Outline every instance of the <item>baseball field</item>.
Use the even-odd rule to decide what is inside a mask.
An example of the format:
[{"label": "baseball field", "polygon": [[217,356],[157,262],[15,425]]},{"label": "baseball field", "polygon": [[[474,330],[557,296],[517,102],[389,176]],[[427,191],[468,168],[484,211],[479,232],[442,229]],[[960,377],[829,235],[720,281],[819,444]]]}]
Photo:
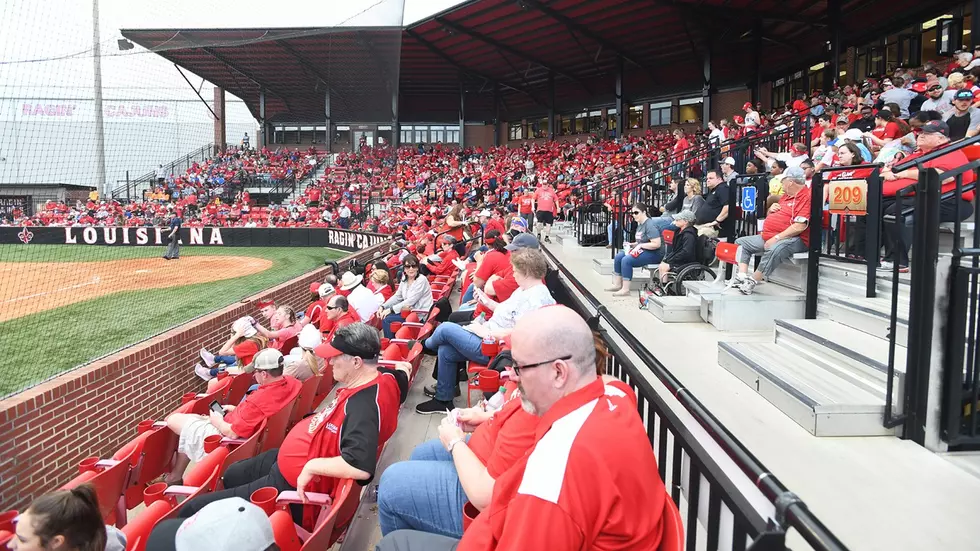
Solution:
[{"label": "baseball field", "polygon": [[0,397],[7,396],[70,369],[123,348],[303,274],[323,265],[324,259],[338,259],[349,253],[322,248],[284,247],[183,247],[179,260],[164,260],[162,247],[122,247],[24,244],[0,246]]}]

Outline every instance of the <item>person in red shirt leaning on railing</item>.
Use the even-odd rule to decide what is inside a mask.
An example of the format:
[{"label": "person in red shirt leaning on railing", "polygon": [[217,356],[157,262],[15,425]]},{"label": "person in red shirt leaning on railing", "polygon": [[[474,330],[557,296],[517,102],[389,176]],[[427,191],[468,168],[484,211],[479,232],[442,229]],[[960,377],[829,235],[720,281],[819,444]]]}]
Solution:
[{"label": "person in red shirt leaning on railing", "polygon": [[[914,165],[903,170],[896,171],[889,167],[882,170],[881,175],[884,181],[882,185],[882,215],[900,215],[898,204],[896,197],[898,190],[915,185],[918,180],[918,168]],[[916,138],[917,150],[897,163],[903,165],[909,161],[923,156],[946,146],[950,142],[948,125],[942,121],[932,121],[922,126]],[[884,223],[886,242],[892,253],[892,261],[898,260],[900,270],[907,270],[909,263],[909,251],[913,236],[913,225],[899,225],[897,218],[895,223]],[[972,214],[972,207],[969,200],[957,201],[955,197],[940,201],[940,222],[963,221]],[[941,173],[958,168],[970,162],[962,151],[956,150],[924,163],[924,167],[937,169]],[[942,182],[942,192],[952,191],[956,185],[955,179],[950,178]],[[963,184],[973,183],[975,179],[974,171],[970,170],[964,173],[962,179]],[[906,198],[902,206],[907,209],[914,206],[914,199]],[[891,268],[891,262],[884,262],[882,267]],[[905,197],[913,195],[910,191]]]},{"label": "person in red shirt leaning on railing", "polygon": [[[328,360],[335,378],[344,385],[329,406],[295,425],[286,436],[281,446],[229,466],[224,476],[225,490],[204,494],[184,503],[179,513],[180,518],[190,517],[209,503],[234,496],[248,499],[252,492],[263,487],[275,487],[281,491],[297,490],[303,500],[306,491],[332,494],[337,479],[350,478],[365,486],[373,478],[378,457],[384,445],[396,428],[399,405],[407,395],[411,365],[403,361],[397,369],[379,368],[377,361],[380,350],[378,331],[362,322],[338,329],[332,340],[316,348],[317,355]],[[315,507],[301,508],[293,506],[293,516],[308,530],[313,530]],[[337,525],[343,525],[351,519],[337,518]]]},{"label": "person in red shirt leaning on railing", "polygon": [[[512,353],[519,378],[523,409],[539,417],[531,449],[495,480],[490,505],[468,527],[461,540],[412,530],[397,530],[385,536],[376,548],[380,551],[468,551],[618,549],[653,551],[659,547],[663,531],[661,519],[667,497],[663,483],[657,474],[656,459],[636,407],[626,396],[608,395],[602,380],[596,373],[594,338],[585,321],[572,310],[555,305],[530,312],[519,321],[512,336]],[[461,440],[447,446],[453,455]]]},{"label": "person in red shirt leaning on railing", "polygon": [[[738,269],[728,287],[737,287],[742,294],[751,295],[756,285],[771,274],[779,264],[790,258],[794,254],[806,251],[809,241],[808,229],[810,213],[810,189],[805,186],[806,178],[803,169],[796,167],[790,167],[784,173],[782,181],[784,192],[777,203],[772,206],[765,220],[761,234],[741,237],[734,242],[738,247]],[[748,273],[748,265],[753,256],[761,253],[762,259],[757,269],[750,277]]]}]

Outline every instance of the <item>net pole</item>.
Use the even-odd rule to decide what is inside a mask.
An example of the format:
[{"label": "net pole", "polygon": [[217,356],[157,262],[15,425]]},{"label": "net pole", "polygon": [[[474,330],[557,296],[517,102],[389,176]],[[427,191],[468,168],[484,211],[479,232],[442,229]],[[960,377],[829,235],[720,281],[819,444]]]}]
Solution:
[{"label": "net pole", "polygon": [[96,135],[96,179],[95,184],[100,197],[105,197],[107,190],[105,164],[105,148],[103,114],[103,101],[100,34],[99,9],[99,0],[93,0],[92,6],[93,10],[93,58],[94,78],[93,82]]}]

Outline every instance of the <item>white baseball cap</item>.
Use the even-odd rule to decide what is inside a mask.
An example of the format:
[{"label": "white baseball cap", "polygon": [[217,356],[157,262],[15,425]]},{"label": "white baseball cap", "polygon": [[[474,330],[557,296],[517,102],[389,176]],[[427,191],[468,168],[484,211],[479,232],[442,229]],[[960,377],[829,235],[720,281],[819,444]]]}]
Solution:
[{"label": "white baseball cap", "polygon": [[723,164],[726,164],[731,166],[735,166],[736,163],[733,157],[727,157],[723,160]]},{"label": "white baseball cap", "polygon": [[254,326],[255,320],[250,316],[245,316],[235,321],[232,326],[232,330],[238,333],[242,333],[247,338],[255,336],[257,332]]},{"label": "white baseball cap", "polygon": [[[175,528],[173,539],[176,551],[263,551],[276,543],[271,523],[265,512],[259,507],[239,497],[233,497],[212,502],[201,509],[195,514],[179,523]],[[164,531],[169,530],[176,522],[170,521],[164,526],[157,527]]]}]

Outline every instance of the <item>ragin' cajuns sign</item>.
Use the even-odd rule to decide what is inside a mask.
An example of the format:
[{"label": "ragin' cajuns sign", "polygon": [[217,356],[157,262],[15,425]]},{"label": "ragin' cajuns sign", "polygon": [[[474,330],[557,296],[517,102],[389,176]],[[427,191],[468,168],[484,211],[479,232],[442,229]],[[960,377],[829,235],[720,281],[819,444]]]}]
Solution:
[{"label": "ragin' cajuns sign", "polygon": [[[180,244],[186,246],[285,247],[327,247],[347,251],[355,251],[368,248],[391,239],[388,235],[327,228],[229,228],[204,227],[200,228],[181,228],[180,233]],[[123,246],[163,246],[168,244],[169,227],[0,227],[0,244],[45,244]]]}]

